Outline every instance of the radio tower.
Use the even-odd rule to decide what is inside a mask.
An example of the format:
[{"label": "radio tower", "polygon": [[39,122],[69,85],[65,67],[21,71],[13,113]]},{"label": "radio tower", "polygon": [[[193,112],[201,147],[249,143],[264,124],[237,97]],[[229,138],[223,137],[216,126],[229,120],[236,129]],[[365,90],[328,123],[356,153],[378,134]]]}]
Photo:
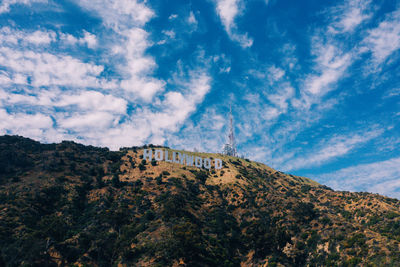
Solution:
[{"label": "radio tower", "polygon": [[228,143],[224,145],[223,150],[223,154],[230,156],[232,156],[237,157],[237,153],[235,141],[234,132],[233,122],[232,109],[230,105],[229,122],[229,126]]}]

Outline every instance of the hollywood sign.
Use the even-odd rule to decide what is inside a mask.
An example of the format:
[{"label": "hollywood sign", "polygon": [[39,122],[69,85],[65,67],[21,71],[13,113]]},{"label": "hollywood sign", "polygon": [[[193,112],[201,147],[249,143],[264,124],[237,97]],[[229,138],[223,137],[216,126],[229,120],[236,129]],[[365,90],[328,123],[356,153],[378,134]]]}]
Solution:
[{"label": "hollywood sign", "polygon": [[[197,156],[192,156],[179,152],[173,151],[170,154],[171,151],[159,149],[155,149],[154,154],[154,159],[157,161],[164,161],[168,162],[177,163],[188,166],[194,166],[199,168],[203,167],[207,169],[211,169],[212,161],[215,169],[222,169],[222,160],[217,158],[213,160],[209,158],[204,158]],[[152,149],[144,149],[143,154],[143,159],[151,161],[153,160],[153,153]]]}]

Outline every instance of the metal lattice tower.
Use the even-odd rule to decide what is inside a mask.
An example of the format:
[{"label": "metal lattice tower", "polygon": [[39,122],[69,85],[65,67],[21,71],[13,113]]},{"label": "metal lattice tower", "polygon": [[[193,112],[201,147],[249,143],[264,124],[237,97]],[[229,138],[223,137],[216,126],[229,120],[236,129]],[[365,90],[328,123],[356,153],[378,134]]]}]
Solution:
[{"label": "metal lattice tower", "polygon": [[227,144],[224,145],[223,150],[223,154],[231,156],[237,157],[237,153],[235,139],[234,135],[233,118],[232,113],[232,109],[230,106],[229,121],[229,130]]}]

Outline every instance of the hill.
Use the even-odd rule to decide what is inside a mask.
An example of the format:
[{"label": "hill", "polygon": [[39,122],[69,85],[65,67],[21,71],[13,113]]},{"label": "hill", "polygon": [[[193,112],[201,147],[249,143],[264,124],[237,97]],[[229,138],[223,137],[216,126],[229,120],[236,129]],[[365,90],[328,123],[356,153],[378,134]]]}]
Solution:
[{"label": "hill", "polygon": [[334,191],[309,179],[279,172],[263,164],[247,160],[215,154],[184,152],[191,155],[223,159],[223,169],[201,169],[174,163],[143,160],[143,148],[154,149],[154,146],[123,148],[116,152],[66,141],[59,144],[44,144],[18,136],[0,136],[0,266],[400,266],[400,201],[375,194]]}]

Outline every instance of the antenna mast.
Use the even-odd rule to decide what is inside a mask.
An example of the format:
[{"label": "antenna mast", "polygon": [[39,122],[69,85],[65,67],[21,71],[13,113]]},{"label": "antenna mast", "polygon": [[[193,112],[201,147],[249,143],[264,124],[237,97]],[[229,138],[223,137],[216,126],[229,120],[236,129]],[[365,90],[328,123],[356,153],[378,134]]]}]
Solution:
[{"label": "antenna mast", "polygon": [[237,157],[236,142],[235,144],[234,129],[233,122],[232,109],[230,105],[229,120],[229,128],[228,141],[226,145],[225,143],[223,150],[223,154],[225,154],[231,156]]}]

